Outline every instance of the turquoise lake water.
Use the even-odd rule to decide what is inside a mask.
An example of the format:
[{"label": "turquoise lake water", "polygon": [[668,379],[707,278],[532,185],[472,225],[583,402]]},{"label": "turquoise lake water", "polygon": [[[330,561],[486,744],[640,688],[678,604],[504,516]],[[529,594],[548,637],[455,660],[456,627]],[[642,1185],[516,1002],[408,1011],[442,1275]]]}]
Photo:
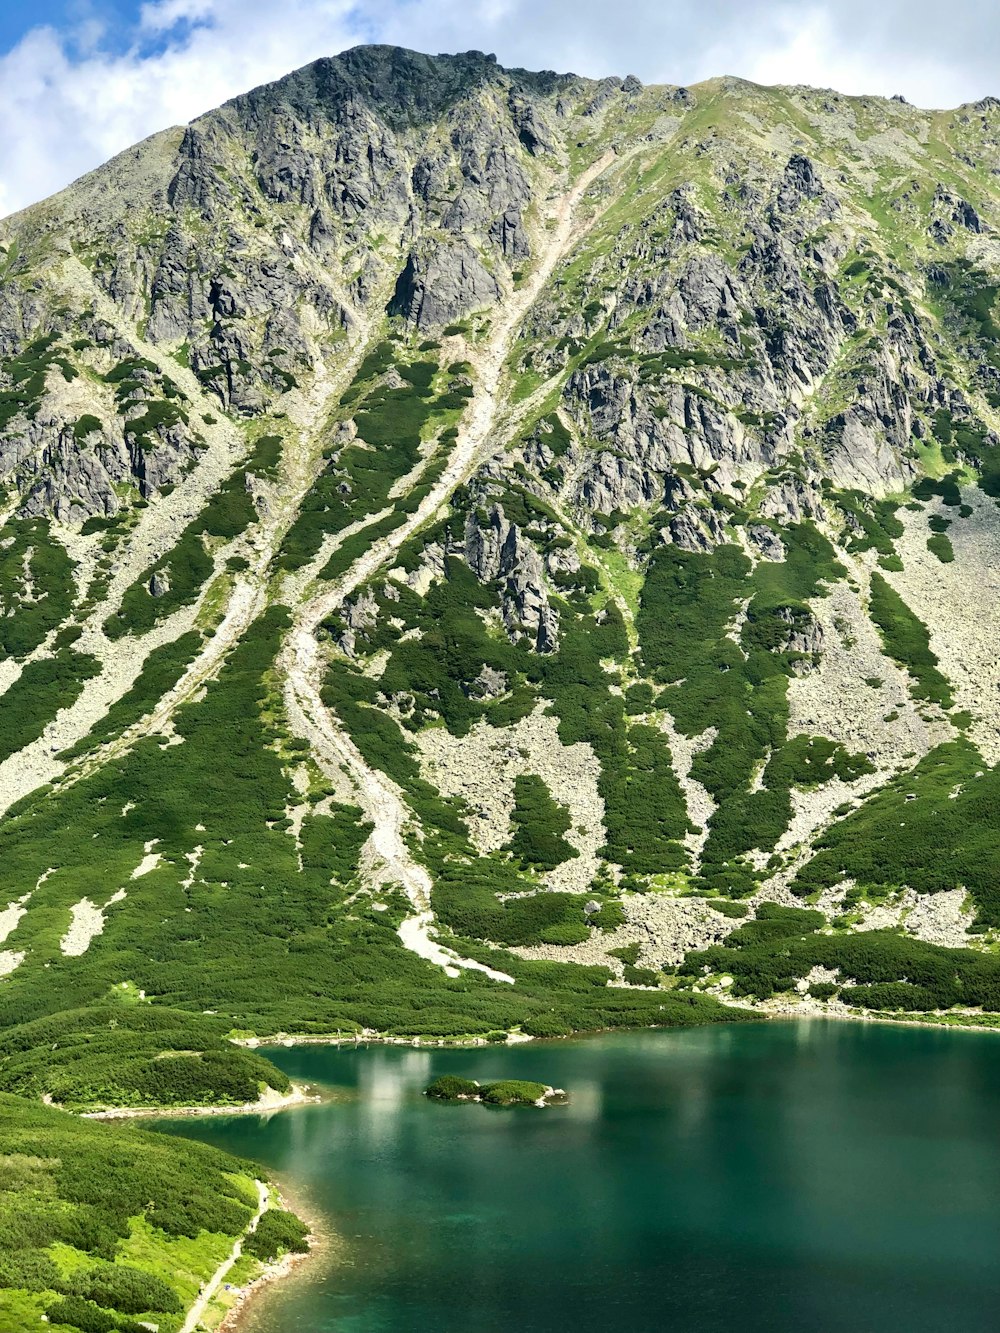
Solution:
[{"label": "turquoise lake water", "polygon": [[[295,1079],[322,1082],[338,1090],[336,1100],[263,1118],[232,1117],[160,1123],[163,1127],[266,1162],[330,1236],[325,1253],[259,1299],[248,1311],[247,1333],[732,1333],[995,1333],[1000,1326],[1000,1036],[816,1020],[627,1034],[513,1047],[439,1051],[374,1046],[355,1049],[301,1047],[270,1054]],[[542,1110],[431,1103],[421,1092],[440,1073],[537,1079],[567,1089],[569,1105]]]}]

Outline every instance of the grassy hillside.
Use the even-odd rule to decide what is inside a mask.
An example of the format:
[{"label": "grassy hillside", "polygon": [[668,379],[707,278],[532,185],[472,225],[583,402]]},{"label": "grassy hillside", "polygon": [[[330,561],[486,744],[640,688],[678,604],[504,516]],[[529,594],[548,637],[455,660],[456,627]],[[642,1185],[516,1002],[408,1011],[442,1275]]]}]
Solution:
[{"label": "grassy hillside", "polygon": [[[200,1289],[245,1230],[256,1211],[258,1168],[207,1147],[123,1126],[96,1123],[0,1093],[0,1305],[5,1333],[37,1329],[42,1318],[59,1333],[133,1333],[143,1324],[155,1323],[164,1333],[175,1333]],[[279,1234],[282,1248],[300,1247],[301,1229],[276,1217],[252,1246],[245,1277],[275,1250]]]},{"label": "grassy hillside", "polygon": [[[0,226],[0,1081],[4,1094],[67,1106],[239,1105],[288,1080],[240,1041],[284,1033],[466,1038],[741,1020],[790,1005],[991,1023],[1000,1009],[999,833],[991,802],[1000,770],[1000,700],[991,627],[1000,617],[999,106],[991,101],[935,113],[894,101],[717,79],[690,89],[504,70],[491,59],[363,50],[312,66],[154,141]],[[30,1317],[57,1299],[95,1328],[127,1327],[133,1313],[80,1315],[104,1288],[40,1230]],[[58,1199],[62,1176],[31,1167],[12,1188]],[[93,1249],[107,1265],[134,1239],[130,1214]],[[228,1236],[248,1205],[232,1188],[213,1235]]]}]

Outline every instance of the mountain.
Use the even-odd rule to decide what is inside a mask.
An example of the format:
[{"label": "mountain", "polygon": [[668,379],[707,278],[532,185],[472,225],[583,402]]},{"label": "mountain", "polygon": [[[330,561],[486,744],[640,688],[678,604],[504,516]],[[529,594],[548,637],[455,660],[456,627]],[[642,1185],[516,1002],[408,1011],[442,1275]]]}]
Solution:
[{"label": "mountain", "polygon": [[437,57],[368,46],[317,63],[140,144],[54,197],[0,223],[0,596],[0,849],[0,1089],[73,1106],[241,1101],[278,1072],[237,1043],[281,1033],[476,1036],[725,1020],[784,1010],[940,1012],[973,1023],[1000,1010],[998,555],[1000,551],[1000,102],[930,113],[893,100],[716,79],[689,89],[504,69],[481,53]]}]

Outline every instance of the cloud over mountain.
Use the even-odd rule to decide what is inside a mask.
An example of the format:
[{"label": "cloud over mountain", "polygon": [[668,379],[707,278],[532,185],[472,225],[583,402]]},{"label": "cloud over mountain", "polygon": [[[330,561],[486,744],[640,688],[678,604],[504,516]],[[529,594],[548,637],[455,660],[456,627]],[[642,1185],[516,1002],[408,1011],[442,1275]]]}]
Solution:
[{"label": "cloud over mountain", "polygon": [[494,51],[506,65],[543,66],[595,76],[633,72],[644,80],[687,83],[725,72],[764,82],[810,83],[851,92],[902,93],[919,105],[951,106],[991,91],[1000,43],[1000,20],[973,0],[951,5],[946,26],[927,0],[870,5],[860,0],[829,0],[806,7],[781,0],[686,0],[667,6],[656,0],[624,0],[610,26],[604,0],[578,0],[540,5],[521,0],[304,0],[151,0],[136,8],[131,24],[103,25],[92,18],[74,28],[34,27],[0,59],[0,118],[7,129],[0,145],[0,215],[44,196],[148,133],[191,118],[238,92],[354,43],[381,40],[432,52],[473,48]]}]

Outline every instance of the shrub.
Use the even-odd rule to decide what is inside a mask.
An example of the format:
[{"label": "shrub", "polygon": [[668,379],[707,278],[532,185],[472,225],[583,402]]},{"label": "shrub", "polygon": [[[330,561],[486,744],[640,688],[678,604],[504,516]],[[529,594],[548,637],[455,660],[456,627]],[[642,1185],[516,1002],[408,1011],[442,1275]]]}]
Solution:
[{"label": "shrub", "polygon": [[543,870],[552,870],[566,861],[580,854],[562,835],[570,829],[571,821],[568,809],[553,799],[544,780],[533,774],[518,775],[515,781],[515,805],[511,816],[514,830],[509,849],[522,866]]},{"label": "shrub", "polygon": [[140,1325],[131,1321],[123,1320],[98,1308],[95,1304],[75,1296],[68,1296],[48,1306],[47,1311],[48,1322],[57,1325],[67,1325],[84,1333],[141,1333]]},{"label": "shrub", "polygon": [[479,1084],[472,1080],[453,1075],[443,1075],[433,1081],[426,1089],[426,1095],[433,1098],[447,1100],[479,1097]]},{"label": "shrub", "polygon": [[480,1092],[480,1098],[484,1103],[503,1106],[514,1105],[533,1105],[546,1094],[546,1086],[540,1083],[524,1080],[502,1080],[482,1085]]},{"label": "shrub", "polygon": [[[0,1254],[0,1292],[4,1288],[21,1289],[34,1292],[57,1289],[60,1279],[60,1271],[45,1250],[24,1248]],[[0,1188],[25,1189],[25,1184],[6,1182]]]},{"label": "shrub", "polygon": [[809,985],[809,995],[814,999],[823,1001],[833,998],[836,994],[838,990],[838,986],[834,983],[825,982],[827,983],[814,982]]},{"label": "shrub", "polygon": [[176,1293],[163,1279],[125,1264],[115,1263],[85,1270],[72,1276],[72,1294],[95,1303],[128,1314],[137,1314],[147,1311],[182,1312],[183,1305]]},{"label": "shrub", "polygon": [[528,1035],[538,1038],[553,1038],[569,1036],[573,1030],[572,1026],[567,1023],[556,1018],[540,1015],[530,1019],[523,1024],[523,1031]]},{"label": "shrub", "polygon": [[582,943],[589,938],[589,931],[587,926],[582,923],[563,922],[544,927],[540,933],[541,942],[559,946],[570,946]]},{"label": "shrub", "polygon": [[1000,926],[1000,838],[994,812],[1000,796],[1000,774],[984,768],[980,754],[963,738],[934,748],[911,772],[899,775],[832,827],[817,841],[815,854],[793,881],[794,891],[803,896],[851,877],[864,888],[881,894],[905,884],[922,894],[964,886],[976,902],[980,921]]},{"label": "shrub", "polygon": [[613,930],[625,924],[625,915],[623,905],[618,900],[608,900],[601,905],[600,910],[589,917],[589,925],[604,930]]},{"label": "shrub", "polygon": [[624,968],[624,980],[628,985],[658,986],[660,982],[660,974],[653,969],[627,964]]},{"label": "shrub", "polygon": [[895,590],[877,573],[873,573],[871,580],[870,613],[880,631],[886,652],[909,672],[913,680],[913,693],[918,697],[939,703],[943,708],[951,708],[953,700],[949,684],[937,668],[938,660],[931,650],[928,631]]},{"label": "shrub", "polygon": [[73,429],[74,440],[79,443],[86,439],[89,434],[101,430],[102,424],[98,418],[90,414],[83,414],[75,423]]},{"label": "shrub", "polygon": [[954,550],[951,542],[947,535],[939,532],[932,535],[927,541],[927,548],[943,563],[950,563],[954,561]]},{"label": "shrub", "polygon": [[744,918],[748,915],[749,909],[745,903],[719,898],[713,898],[708,901],[708,905],[714,910],[730,918]]},{"label": "shrub", "polygon": [[285,1252],[304,1253],[309,1248],[306,1241],[307,1227],[296,1217],[287,1211],[269,1207],[261,1217],[255,1229],[244,1241],[243,1251],[265,1262],[273,1261]]}]

